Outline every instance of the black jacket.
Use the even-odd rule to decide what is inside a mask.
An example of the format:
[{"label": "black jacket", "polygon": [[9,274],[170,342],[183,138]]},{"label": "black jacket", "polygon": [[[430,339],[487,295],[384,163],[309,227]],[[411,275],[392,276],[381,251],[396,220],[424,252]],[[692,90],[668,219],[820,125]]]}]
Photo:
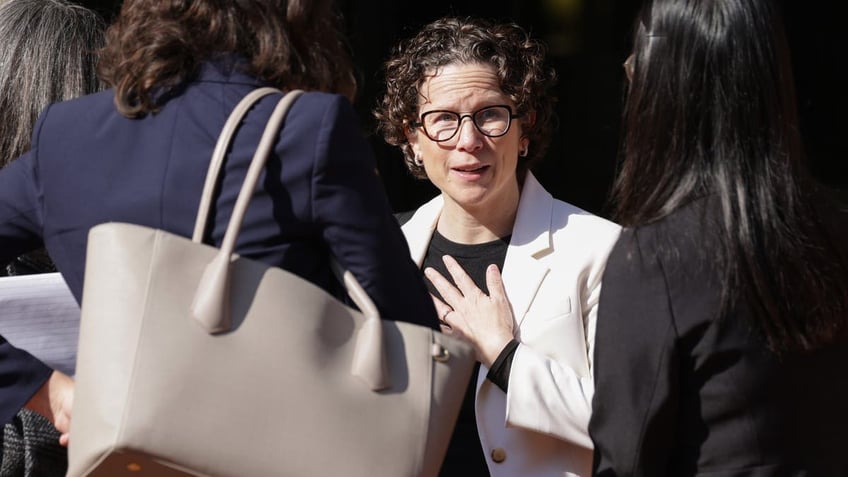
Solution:
[{"label": "black jacket", "polygon": [[596,390],[589,432],[595,444],[595,470],[597,475],[678,476],[782,476],[787,475],[848,476],[848,348],[836,346],[808,355],[777,357],[766,348],[763,337],[752,324],[746,305],[735,306],[724,319],[717,319],[721,295],[719,266],[714,257],[713,219],[718,210],[702,199],[655,224],[624,232],[610,256],[603,280],[596,337],[595,372]]}]

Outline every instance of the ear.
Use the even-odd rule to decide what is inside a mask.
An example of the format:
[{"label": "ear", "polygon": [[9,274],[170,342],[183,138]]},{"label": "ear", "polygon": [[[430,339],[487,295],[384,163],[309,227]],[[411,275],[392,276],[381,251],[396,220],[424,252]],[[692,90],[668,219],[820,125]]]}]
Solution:
[{"label": "ear", "polygon": [[415,155],[421,155],[420,146],[418,141],[419,133],[417,128],[410,128],[408,124],[404,124],[404,131],[407,139]]},{"label": "ear", "polygon": [[522,119],[521,124],[521,135],[519,145],[522,150],[526,150],[527,147],[529,147],[529,138],[527,132],[534,127],[536,120],[537,115],[535,111],[527,113]]}]

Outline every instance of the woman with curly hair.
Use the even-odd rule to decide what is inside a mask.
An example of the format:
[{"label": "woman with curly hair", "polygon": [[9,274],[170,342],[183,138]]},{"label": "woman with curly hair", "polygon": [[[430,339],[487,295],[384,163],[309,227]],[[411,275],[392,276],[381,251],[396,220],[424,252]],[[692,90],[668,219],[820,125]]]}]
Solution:
[{"label": "woman with curly hair", "polygon": [[[109,28],[98,71],[111,89],[44,109],[36,125],[31,150],[0,171],[0,264],[44,245],[78,301],[81,297],[88,230],[99,223],[117,221],[157,228],[191,238],[210,157],[220,132],[233,107],[249,92],[261,86],[306,90],[290,111],[244,219],[236,249],[238,254],[286,269],[335,294],[343,293],[330,267],[330,252],[358,278],[384,316],[436,328],[435,312],[375,174],[375,162],[349,102],[356,90],[352,70],[329,0],[241,0],[235,3],[213,0],[125,0],[117,20]],[[48,417],[63,434],[60,441],[67,444],[73,388],[71,379],[0,338],[0,423],[8,422],[24,405]],[[257,102],[240,125],[223,166],[205,243],[220,245],[245,174],[267,120],[281,96],[274,93]]]},{"label": "woman with curly hair", "polygon": [[592,447],[587,430],[593,393],[592,356],[600,281],[606,258],[619,234],[619,226],[552,197],[529,170],[544,155],[553,127],[552,71],[546,67],[544,47],[515,24],[493,24],[482,20],[445,18],[426,25],[416,36],[400,44],[386,65],[386,92],[375,112],[387,142],[402,148],[408,168],[414,176],[431,181],[442,193],[412,213],[400,216],[413,259],[424,271],[445,332],[467,340],[475,347],[481,366],[477,377],[472,379],[441,475],[543,476],[586,475],[591,471]]}]

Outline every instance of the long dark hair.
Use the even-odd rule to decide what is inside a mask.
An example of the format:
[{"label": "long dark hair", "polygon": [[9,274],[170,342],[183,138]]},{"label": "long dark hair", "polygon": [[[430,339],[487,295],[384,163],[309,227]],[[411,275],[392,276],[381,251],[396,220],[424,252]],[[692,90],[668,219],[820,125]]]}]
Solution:
[{"label": "long dark hair", "polygon": [[809,350],[845,337],[848,291],[845,257],[817,217],[812,183],[805,171],[788,47],[778,9],[771,0],[652,0],[644,6],[635,31],[633,73],[624,111],[623,165],[613,191],[617,218],[624,226],[636,227],[658,221],[699,197],[713,196],[720,204],[721,219],[717,225],[722,285],[722,314],[741,299],[750,305],[754,319],[774,351]]},{"label": "long dark hair", "polygon": [[159,110],[159,100],[193,78],[203,62],[223,53],[240,55],[249,62],[248,72],[271,84],[284,89],[296,88],[341,93],[353,100],[356,90],[352,62],[340,31],[331,0],[124,0],[119,16],[107,31],[107,43],[102,55],[99,71],[102,78],[116,90],[115,102],[120,112],[129,117],[141,116]]}]

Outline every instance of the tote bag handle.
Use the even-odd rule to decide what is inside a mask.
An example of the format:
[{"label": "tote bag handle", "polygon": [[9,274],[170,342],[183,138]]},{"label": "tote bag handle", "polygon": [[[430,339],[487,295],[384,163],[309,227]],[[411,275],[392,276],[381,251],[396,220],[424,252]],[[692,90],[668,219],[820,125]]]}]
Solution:
[{"label": "tote bag handle", "polygon": [[[232,331],[232,320],[230,314],[230,264],[235,258],[234,249],[246,210],[267,160],[275,144],[285,118],[292,104],[304,91],[294,90],[283,96],[271,114],[251,162],[237,199],[220,248],[213,260],[206,266],[191,307],[192,316],[210,335]],[[366,319],[358,332],[351,373],[360,378],[374,391],[391,387],[382,336],[382,326],[380,316],[376,306],[352,274],[344,269],[333,259],[334,270],[339,276],[348,294]],[[193,234],[192,241],[200,243],[205,233],[215,185],[227,151],[237,128],[248,111],[261,97],[282,92],[274,88],[260,88],[250,93],[238,103],[226,121],[215,147],[206,178]]]}]

